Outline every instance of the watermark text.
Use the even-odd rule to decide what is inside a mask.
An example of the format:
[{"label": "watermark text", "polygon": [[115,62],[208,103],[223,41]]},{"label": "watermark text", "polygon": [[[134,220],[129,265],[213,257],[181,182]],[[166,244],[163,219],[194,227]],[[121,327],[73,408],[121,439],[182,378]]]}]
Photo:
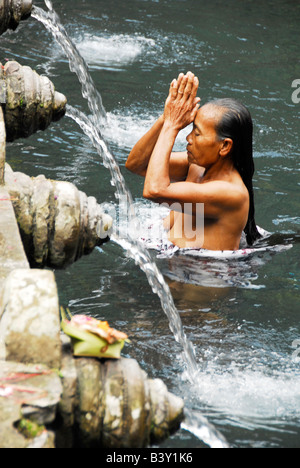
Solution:
[{"label": "watermark text", "polygon": [[[112,218],[114,231],[120,233],[124,238],[128,237],[132,239],[146,238],[149,236],[156,239],[162,239],[166,238],[166,234],[172,229],[172,237],[176,239],[183,239],[188,242],[196,243],[200,249],[204,243],[204,203],[199,203],[195,204],[189,203],[180,204],[180,203],[153,205],[147,205],[147,209],[143,204],[141,209],[134,204],[133,206],[129,203],[126,197],[120,196],[118,205],[111,203],[107,203],[101,206],[107,214]],[[105,231],[102,236],[106,237]],[[99,235],[102,235],[100,230]]]},{"label": "watermark text", "polygon": [[296,88],[294,92],[292,94],[292,102],[295,104],[299,104],[300,102],[300,79],[295,79],[292,83],[292,88]]}]

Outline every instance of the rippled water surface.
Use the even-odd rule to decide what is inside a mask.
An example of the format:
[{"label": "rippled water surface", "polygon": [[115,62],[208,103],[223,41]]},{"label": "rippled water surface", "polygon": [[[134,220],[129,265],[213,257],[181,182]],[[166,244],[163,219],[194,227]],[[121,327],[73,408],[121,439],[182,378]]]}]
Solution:
[{"label": "rippled water surface", "polygon": [[[292,102],[292,81],[300,79],[299,50],[300,5],[290,1],[255,1],[147,0],[110,1],[88,0],[57,1],[53,4],[70,36],[87,62],[107,113],[107,124],[102,132],[120,166],[143,220],[153,216],[153,206],[141,199],[143,180],[127,172],[124,166],[128,153],[138,139],[162,112],[170,81],[181,71],[192,70],[200,79],[199,94],[204,102],[217,97],[234,97],[244,102],[251,111],[255,127],[254,140],[256,171],[254,179],[257,223],[272,234],[266,245],[293,246],[278,253],[262,252],[248,258],[224,261],[183,257],[159,258],[152,254],[166,278],[182,320],[185,332],[193,345],[201,371],[196,384],[191,384],[186,375],[180,347],[175,341],[158,299],[153,293],[144,275],[118,244],[110,242],[79,261],[66,271],[56,273],[61,305],[70,307],[73,313],[85,313],[108,320],[114,326],[129,332],[132,344],[125,347],[125,354],[136,359],[151,377],[161,377],[173,392],[181,396],[191,414],[205,416],[233,447],[300,447],[300,364],[296,340],[300,340],[299,317],[299,104]],[[46,177],[71,181],[88,194],[96,197],[99,202],[116,203],[109,172],[103,166],[92,144],[72,120],[65,118],[44,132],[8,145],[6,158],[13,168],[34,176],[43,173]],[[58,90],[67,96],[69,104],[88,114],[89,110],[76,76],[70,72],[67,58],[44,27],[33,18],[13,33],[7,33],[0,38],[0,60],[15,59],[49,76]],[[205,447],[204,442],[183,428],[163,443],[163,447]],[[176,149],[185,149],[186,130],[178,139]],[[46,8],[41,0],[36,5]]]}]

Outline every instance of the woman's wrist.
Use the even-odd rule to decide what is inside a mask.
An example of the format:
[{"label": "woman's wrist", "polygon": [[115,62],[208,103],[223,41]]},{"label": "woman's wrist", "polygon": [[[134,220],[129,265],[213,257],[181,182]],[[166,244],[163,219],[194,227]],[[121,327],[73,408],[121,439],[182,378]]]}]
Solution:
[{"label": "woman's wrist", "polygon": [[177,137],[177,135],[181,129],[181,128],[170,120],[168,120],[164,119],[163,128],[169,133],[174,133]]}]

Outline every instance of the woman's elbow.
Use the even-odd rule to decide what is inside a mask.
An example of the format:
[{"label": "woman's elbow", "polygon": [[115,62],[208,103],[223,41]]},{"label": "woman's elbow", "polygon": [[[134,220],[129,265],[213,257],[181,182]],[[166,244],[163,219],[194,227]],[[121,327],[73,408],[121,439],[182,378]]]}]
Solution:
[{"label": "woman's elbow", "polygon": [[143,198],[150,200],[152,199],[150,193],[147,189],[144,189],[143,192]]},{"label": "woman's elbow", "polygon": [[130,154],[125,164],[125,168],[131,172],[137,175],[144,176],[145,176],[146,172],[146,171],[142,169],[143,168],[137,166],[134,162],[130,160]]},{"label": "woman's elbow", "polygon": [[154,188],[156,187],[148,186],[144,186],[143,192],[143,196],[144,198],[149,200],[156,201],[159,199],[159,191]]},{"label": "woman's elbow", "polygon": [[130,171],[133,172],[133,166],[131,162],[130,161],[130,154],[128,158],[129,159],[127,159],[125,164],[125,168]]}]

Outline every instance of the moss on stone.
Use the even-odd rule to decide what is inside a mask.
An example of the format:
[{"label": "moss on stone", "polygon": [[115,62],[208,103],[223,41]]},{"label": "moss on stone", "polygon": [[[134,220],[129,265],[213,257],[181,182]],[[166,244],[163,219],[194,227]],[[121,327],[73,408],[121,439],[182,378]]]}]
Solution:
[{"label": "moss on stone", "polygon": [[45,429],[45,427],[38,424],[30,420],[26,419],[22,419],[18,422],[17,427],[18,431],[27,439],[33,439],[36,437],[40,436]]}]

